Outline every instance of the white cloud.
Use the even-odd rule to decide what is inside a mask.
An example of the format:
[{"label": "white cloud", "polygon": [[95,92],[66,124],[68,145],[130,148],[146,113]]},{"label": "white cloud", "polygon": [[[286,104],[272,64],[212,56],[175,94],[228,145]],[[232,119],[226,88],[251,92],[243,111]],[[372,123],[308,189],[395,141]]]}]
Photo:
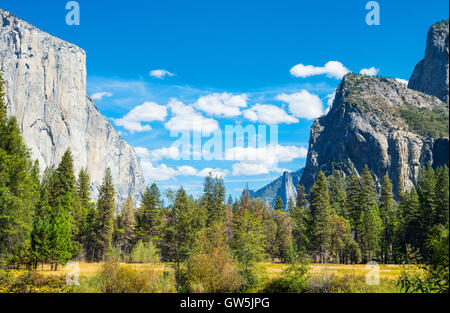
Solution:
[{"label": "white cloud", "polygon": [[289,111],[295,116],[299,118],[313,119],[319,117],[324,114],[322,101],[317,95],[311,94],[307,90],[303,90],[299,93],[287,94],[281,94],[275,97],[276,99],[288,103],[289,107]]},{"label": "white cloud", "polygon": [[266,174],[272,171],[280,171],[277,167],[278,162],[289,162],[299,158],[305,158],[307,155],[307,149],[303,147],[291,146],[274,145],[270,145],[260,148],[246,147],[248,148],[240,147],[235,147],[230,149],[225,152],[225,159],[231,161],[241,161],[238,163],[233,164],[233,175],[253,175]]},{"label": "white cloud", "polygon": [[137,132],[147,131],[151,129],[150,125],[141,123],[145,122],[160,121],[164,121],[167,115],[167,109],[165,106],[159,105],[153,102],[146,102],[141,105],[135,107],[123,117],[118,119],[113,119],[114,123],[118,126],[122,126],[123,127],[132,133]]},{"label": "white cloud", "polygon": [[244,117],[254,122],[261,122],[267,124],[277,124],[284,123],[289,124],[294,123],[298,123],[298,119],[288,114],[282,109],[274,105],[256,104],[251,108],[243,112]]},{"label": "white cloud", "polygon": [[317,66],[299,64],[294,66],[290,71],[291,75],[295,77],[306,77],[318,75],[326,74],[328,78],[342,79],[344,75],[350,72],[343,64],[337,61],[329,61],[322,67],[315,67]]},{"label": "white cloud", "polygon": [[223,92],[225,93],[215,93],[205,96],[200,97],[194,105],[198,109],[209,114],[214,116],[229,117],[233,117],[241,115],[240,108],[247,107],[247,99],[248,99],[246,94],[237,95],[233,95],[229,93]]},{"label": "white cloud", "polygon": [[193,167],[184,165],[185,166],[180,166],[175,169],[170,167],[163,163],[155,166],[150,160],[146,159],[141,159],[140,161],[141,167],[143,171],[145,179],[147,183],[154,181],[164,181],[169,180],[177,176],[190,176],[205,177],[212,173],[213,176],[225,177],[229,172],[229,171],[225,169],[215,168],[206,168],[199,170]]},{"label": "white cloud", "polygon": [[229,171],[225,169],[215,168],[205,168],[201,170],[198,170],[191,166],[187,166],[186,165],[182,166],[176,167],[180,175],[189,176],[194,176],[205,177],[209,175],[210,173],[214,176],[225,177],[229,172]]},{"label": "white cloud", "polygon": [[152,181],[161,181],[168,180],[172,178],[178,174],[178,172],[174,169],[169,167],[165,164],[161,164],[155,167],[149,160],[141,160],[140,162],[146,182],[148,183]]},{"label": "white cloud", "polygon": [[369,67],[371,68],[365,68],[361,69],[360,74],[365,75],[372,76],[376,76],[378,73],[379,71],[380,70],[374,67]]},{"label": "white cloud", "polygon": [[327,107],[324,112],[325,115],[328,114],[328,113],[330,110],[334,101],[336,94],[336,92],[332,92],[334,93],[329,94],[326,96],[327,100]]},{"label": "white cloud", "polygon": [[213,119],[204,117],[203,115],[195,111],[193,107],[186,105],[179,101],[175,99],[171,99],[168,105],[170,109],[174,116],[164,125],[169,130],[179,131],[184,130],[188,130],[201,132],[208,133],[215,131],[218,127],[218,122]]},{"label": "white cloud", "polygon": [[327,104],[330,108],[331,107],[335,98],[336,94],[336,92],[334,92],[330,94],[325,97],[329,100],[327,100]]},{"label": "white cloud", "polygon": [[163,79],[167,76],[169,76],[170,77],[176,75],[166,70],[162,69],[157,69],[155,70],[150,71],[150,76],[154,77],[158,79]]},{"label": "white cloud", "polygon": [[135,150],[138,157],[147,159],[153,161],[158,161],[165,158],[170,159],[178,159],[181,153],[178,147],[172,146],[169,147],[164,147],[159,149],[151,150],[146,149],[148,148],[142,147],[136,147]]},{"label": "white cloud", "polygon": [[403,84],[408,85],[409,81],[404,79],[399,78],[395,78],[395,80]]},{"label": "white cloud", "polygon": [[110,92],[98,92],[93,94],[92,93],[91,99],[95,101],[98,101],[105,97],[111,97],[114,95]]}]

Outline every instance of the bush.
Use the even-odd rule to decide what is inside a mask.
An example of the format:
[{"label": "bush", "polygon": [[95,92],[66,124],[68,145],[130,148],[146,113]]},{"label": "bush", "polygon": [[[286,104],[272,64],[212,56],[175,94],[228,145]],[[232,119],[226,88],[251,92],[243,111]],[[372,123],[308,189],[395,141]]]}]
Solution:
[{"label": "bush", "polygon": [[309,279],[308,270],[309,270],[307,264],[302,262],[297,263],[289,264],[288,268],[283,271],[280,276],[273,279],[268,282],[264,288],[262,292],[269,293],[302,293],[306,291],[308,284],[308,277]]},{"label": "bush", "polygon": [[338,276],[334,274],[323,278],[323,276],[312,278],[309,282],[306,292],[311,293],[392,293],[399,292],[395,285],[395,282],[386,278],[381,278],[379,285],[370,285],[366,283],[366,275],[350,275]]},{"label": "bush", "polygon": [[134,263],[149,263],[154,262],[152,263],[160,262],[161,258],[158,250],[152,242],[145,243],[141,241],[139,241],[132,250],[129,257],[129,262]]},{"label": "bush", "polygon": [[168,272],[159,273],[147,266],[140,269],[138,269],[132,266],[115,263],[105,263],[101,272],[89,279],[81,279],[82,285],[73,287],[73,292],[79,292],[83,293],[88,292],[115,293],[153,293],[162,292],[166,293],[175,292],[175,280],[173,274]]},{"label": "bush", "polygon": [[[218,223],[213,223],[211,227],[199,233],[194,243],[194,247],[193,252],[188,259],[186,263],[185,285],[179,286],[183,289],[187,289],[191,292],[232,292],[238,290],[242,283],[242,279],[238,271],[238,264],[233,258],[227,244],[226,234],[224,224]],[[178,277],[184,276],[181,272]]]},{"label": "bush", "polygon": [[67,292],[68,288],[66,285],[66,281],[65,276],[55,276],[51,275],[47,276],[34,271],[30,271],[20,274],[16,277],[11,271],[0,271],[0,292],[11,293],[54,293]]}]

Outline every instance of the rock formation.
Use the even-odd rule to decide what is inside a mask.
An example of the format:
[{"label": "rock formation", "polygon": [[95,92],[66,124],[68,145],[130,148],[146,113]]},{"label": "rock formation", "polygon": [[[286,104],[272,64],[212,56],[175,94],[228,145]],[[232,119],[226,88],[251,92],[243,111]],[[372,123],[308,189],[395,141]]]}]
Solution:
[{"label": "rock formation", "polygon": [[387,172],[394,185],[394,190],[397,191],[399,176],[403,179],[406,188],[410,188],[417,183],[420,168],[429,162],[448,163],[448,137],[448,120],[449,112],[448,105],[437,98],[408,88],[394,79],[378,78],[353,74],[347,74],[337,89],[335,99],[329,113],[315,121],[312,127],[307,160],[301,182],[309,190],[320,170],[329,175],[333,169],[339,169],[348,175],[361,173],[366,163],[371,170],[378,188],[382,178]]},{"label": "rock formation", "polygon": [[447,20],[435,24],[429,29],[426,46],[425,57],[417,65],[409,81],[408,87],[437,97],[443,101],[449,103],[449,21]]},{"label": "rock formation", "polygon": [[297,196],[297,185],[299,184],[300,178],[303,172],[303,168],[298,171],[294,172],[284,172],[283,175],[264,187],[252,193],[253,197],[262,199],[269,206],[273,207],[276,200],[280,195],[286,208],[289,200],[292,197],[294,204]]},{"label": "rock formation", "polygon": [[74,167],[77,172],[83,167],[88,167],[92,182],[91,190],[96,195],[107,167],[111,168],[117,194],[117,200],[122,201],[131,193],[135,201],[139,200],[145,186],[142,170],[133,148],[120,137],[109,122],[100,112],[86,93],[86,54],[82,49],[42,31],[4,10],[0,10],[0,64],[5,82],[6,100],[8,104],[8,114],[16,116],[26,144],[31,148],[33,159],[39,160],[41,170],[58,163],[66,149],[70,147],[74,157]]}]

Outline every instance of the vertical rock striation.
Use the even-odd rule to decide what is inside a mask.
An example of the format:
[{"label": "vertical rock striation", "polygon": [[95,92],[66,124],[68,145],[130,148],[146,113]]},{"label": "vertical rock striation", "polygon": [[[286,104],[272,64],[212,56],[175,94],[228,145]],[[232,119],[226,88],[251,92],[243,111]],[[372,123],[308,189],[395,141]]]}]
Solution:
[{"label": "vertical rock striation", "polygon": [[117,201],[123,201],[130,193],[137,202],[146,185],[140,165],[133,148],[120,137],[109,122],[100,112],[86,93],[86,54],[82,49],[42,31],[6,11],[0,9],[0,64],[5,82],[6,99],[8,104],[8,114],[16,116],[26,144],[31,148],[33,159],[39,160],[41,170],[58,163],[66,149],[70,147],[74,157],[74,165],[77,172],[83,167],[87,166],[91,177],[93,194],[97,196],[97,187],[101,184],[106,168],[111,168],[117,194]]}]

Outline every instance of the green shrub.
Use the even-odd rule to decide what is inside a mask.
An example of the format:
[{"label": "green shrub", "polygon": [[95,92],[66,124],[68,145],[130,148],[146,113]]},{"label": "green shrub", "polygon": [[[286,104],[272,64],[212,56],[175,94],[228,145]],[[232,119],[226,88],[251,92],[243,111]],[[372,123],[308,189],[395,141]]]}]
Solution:
[{"label": "green shrub", "polygon": [[134,263],[152,263],[159,262],[161,259],[160,254],[158,250],[152,242],[145,243],[141,241],[139,241],[132,250],[129,257],[129,262]]},{"label": "green shrub", "polygon": [[263,289],[262,292],[271,293],[302,293],[306,291],[308,284],[309,272],[308,266],[304,263],[303,262],[291,264],[282,272],[280,276],[273,279],[268,282]]}]

